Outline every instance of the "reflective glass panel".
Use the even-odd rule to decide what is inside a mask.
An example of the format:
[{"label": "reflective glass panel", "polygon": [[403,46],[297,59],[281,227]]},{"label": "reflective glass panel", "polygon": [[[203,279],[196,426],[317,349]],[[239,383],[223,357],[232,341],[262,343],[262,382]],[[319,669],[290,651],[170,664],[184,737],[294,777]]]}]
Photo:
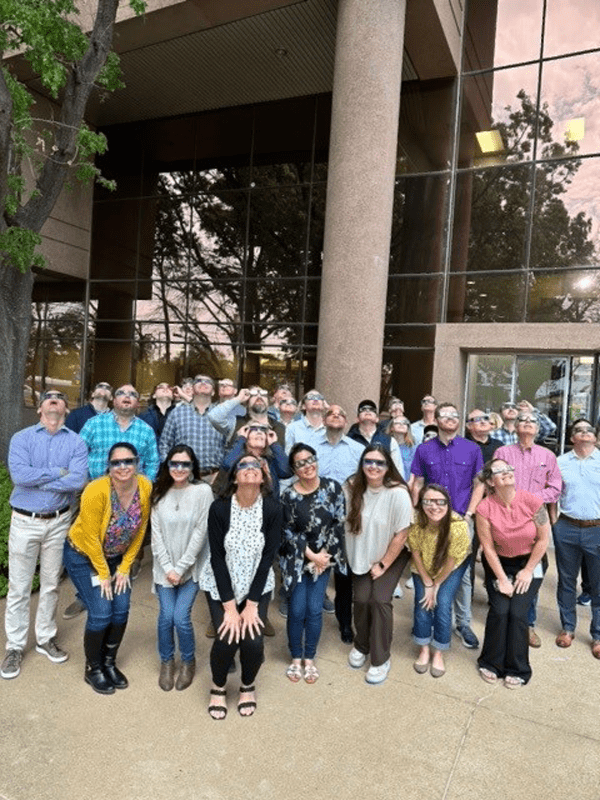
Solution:
[{"label": "reflective glass panel", "polygon": [[546,0],[546,16],[544,46],[544,57],[559,55],[599,47],[600,13],[600,5],[594,0]]},{"label": "reflective glass panel", "polygon": [[535,202],[533,220],[530,267],[535,268],[589,265],[598,264],[600,260],[600,250],[598,245],[600,230],[600,209],[597,202],[597,192],[600,185],[600,158],[546,162],[538,165],[536,175]]},{"label": "reflective glass panel", "polygon": [[432,383],[434,354],[433,349],[414,350],[383,348],[383,372],[385,379],[382,385],[382,395],[384,399],[391,394],[399,397],[404,401],[406,414],[413,421],[421,418],[421,412],[420,401],[424,394],[431,391]]},{"label": "reflective glass panel", "polygon": [[524,267],[527,227],[532,177],[532,166],[514,166],[465,172],[458,174],[456,191],[453,242],[451,268],[453,272],[489,270],[518,270]]},{"label": "reflective glass panel", "polygon": [[459,167],[488,166],[532,159],[536,127],[536,105],[538,71],[537,64],[464,77],[461,113]]},{"label": "reflective glass panel", "polygon": [[447,322],[521,322],[524,318],[525,290],[525,276],[522,272],[505,275],[495,273],[483,274],[453,275],[450,279]]},{"label": "reflective glass panel", "polygon": [[248,251],[246,273],[247,277],[291,277],[304,275],[305,271],[307,236],[307,223],[309,214],[310,192],[309,187],[283,187],[279,189],[254,189],[250,197],[250,213]]},{"label": "reflective glass panel", "polygon": [[402,83],[396,173],[420,173],[448,169],[450,163],[452,143],[452,118],[455,84],[454,78],[423,81],[406,81]]},{"label": "reflective glass panel", "polygon": [[439,315],[441,284],[441,277],[402,278],[393,276],[388,279],[388,287],[386,317],[386,323],[391,324],[417,322],[417,323],[434,322],[439,321]]},{"label": "reflective glass panel", "polygon": [[[600,52],[573,57],[560,59],[543,64],[542,75],[540,122],[544,146],[539,146],[539,157],[561,157],[570,155],[600,153]],[[600,46],[600,26],[595,30],[596,46]],[[596,4],[596,12],[600,4]]]},{"label": "reflective glass panel", "polygon": [[409,347],[430,348],[434,346],[435,340],[435,325],[392,325],[388,324],[385,326],[384,341],[384,346],[389,347]]},{"label": "reflective glass panel", "polygon": [[510,355],[482,354],[470,354],[468,358],[468,378],[466,402],[466,413],[475,408],[489,412],[493,411],[499,413],[502,403],[513,400],[513,378],[514,356]]},{"label": "reflective glass panel", "polygon": [[562,440],[562,420],[563,404],[566,400],[568,365],[568,359],[564,357],[524,356],[518,356],[516,363],[516,401],[523,399],[527,400],[531,403],[540,411],[548,416],[556,426],[557,431],[545,440],[544,444],[556,452]]},{"label": "reflective glass panel", "polygon": [[537,272],[531,274],[527,315],[527,322],[582,322],[595,323],[600,322],[600,270],[568,270],[567,271]]},{"label": "reflective glass panel", "polygon": [[539,58],[540,52],[541,31],[543,0],[469,0],[468,7],[467,28],[465,40],[465,71],[481,69],[527,61]]},{"label": "reflective glass panel", "polygon": [[[568,422],[583,416],[595,424],[597,417],[592,408],[594,384],[593,386],[594,366],[595,360],[593,356],[571,357],[571,382],[568,409]],[[571,444],[569,442],[565,442],[566,447]]]},{"label": "reflective glass panel", "polygon": [[390,274],[429,273],[442,270],[447,214],[447,203],[449,176],[445,174],[402,178],[397,178],[395,183],[391,241],[390,246]]}]

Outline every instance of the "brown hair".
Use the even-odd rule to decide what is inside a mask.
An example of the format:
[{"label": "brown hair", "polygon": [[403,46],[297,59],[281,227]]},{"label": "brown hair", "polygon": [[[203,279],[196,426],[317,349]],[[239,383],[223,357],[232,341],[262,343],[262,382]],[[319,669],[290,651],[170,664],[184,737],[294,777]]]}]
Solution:
[{"label": "brown hair", "polygon": [[355,535],[361,534],[361,516],[363,504],[363,497],[368,485],[363,469],[363,463],[367,455],[374,452],[378,452],[385,458],[387,466],[383,484],[386,488],[392,488],[396,486],[401,486],[408,491],[406,482],[397,469],[387,448],[381,444],[374,444],[366,447],[361,456],[356,472],[348,482],[350,496],[349,511],[347,517],[350,532]]},{"label": "brown hair", "polygon": [[[453,515],[451,500],[447,490],[442,486],[438,484],[428,484],[421,488],[416,506],[417,525],[421,528],[425,528],[431,523],[423,508],[423,497],[428,490],[433,490],[442,494],[445,498],[447,502],[447,512],[444,517],[440,520],[435,552],[432,565],[432,569],[433,575],[437,575],[443,568],[447,558],[450,541],[450,537],[451,523]],[[454,515],[454,519],[458,518]]]}]

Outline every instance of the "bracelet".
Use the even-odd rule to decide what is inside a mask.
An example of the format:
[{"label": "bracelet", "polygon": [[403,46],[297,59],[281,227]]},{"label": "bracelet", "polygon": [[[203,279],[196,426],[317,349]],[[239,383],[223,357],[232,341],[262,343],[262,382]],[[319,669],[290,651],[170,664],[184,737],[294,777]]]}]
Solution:
[{"label": "bracelet", "polygon": [[382,561],[379,561],[378,564],[379,568],[380,567],[384,572],[386,568]]},{"label": "bracelet", "polygon": [[424,584],[425,588],[433,588],[435,584],[434,583],[427,585],[428,584]]}]

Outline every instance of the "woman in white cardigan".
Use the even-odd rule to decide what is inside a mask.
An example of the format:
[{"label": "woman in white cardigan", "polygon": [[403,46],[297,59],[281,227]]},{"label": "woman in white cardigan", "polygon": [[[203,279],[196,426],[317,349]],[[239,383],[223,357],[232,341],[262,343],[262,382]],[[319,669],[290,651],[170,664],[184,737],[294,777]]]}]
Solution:
[{"label": "woman in white cardigan", "polygon": [[[195,674],[195,640],[191,617],[191,610],[197,594],[199,571],[208,555],[207,538],[207,522],[208,510],[213,499],[212,491],[209,485],[200,481],[198,462],[193,450],[184,444],[172,447],[160,468],[152,493],[151,536],[153,558],[153,583],[159,602],[158,633],[158,648],[161,664],[158,686],[165,691],[186,689],[192,682]],[[181,666],[175,683],[175,630],[177,634],[181,658]]]}]

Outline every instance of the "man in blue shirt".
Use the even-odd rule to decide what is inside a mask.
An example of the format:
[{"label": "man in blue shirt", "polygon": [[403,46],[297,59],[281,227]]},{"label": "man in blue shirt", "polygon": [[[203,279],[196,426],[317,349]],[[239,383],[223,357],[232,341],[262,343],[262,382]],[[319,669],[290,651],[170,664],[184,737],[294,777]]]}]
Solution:
[{"label": "man in blue shirt", "polygon": [[591,617],[590,632],[592,640],[591,649],[594,657],[600,660],[600,452],[597,448],[597,431],[587,419],[581,418],[573,423],[570,433],[573,450],[564,454],[557,459],[563,482],[560,504],[561,513],[553,528],[556,562],[558,576],[557,597],[562,629],[556,640],[558,646],[564,648],[569,647],[574,637],[576,622],[577,577],[582,563],[586,563],[591,597]]},{"label": "man in blue shirt", "polygon": [[88,462],[89,478],[93,480],[105,474],[107,470],[107,459],[110,448],[118,442],[127,442],[135,446],[139,455],[139,471],[153,482],[158,471],[159,461],[155,434],[150,426],[135,415],[139,406],[139,392],[129,383],[118,388],[115,392],[112,412],[95,416],[88,420],[83,427],[80,434],[87,446],[89,453]]},{"label": "man in blue shirt", "polygon": [[64,542],[71,520],[71,507],[77,492],[83,488],[87,477],[87,449],[80,436],[64,426],[67,404],[65,395],[61,391],[49,390],[41,395],[39,408],[40,422],[17,433],[11,439],[8,457],[8,467],[14,486],[10,499],[12,511],[9,539],[9,588],[5,610],[6,655],[0,667],[0,677],[7,679],[16,678],[20,672],[23,651],[27,643],[32,580],[38,559],[40,563],[40,591],[35,621],[36,651],[55,663],[65,662],[69,656],[56,643],[56,612]]},{"label": "man in blue shirt", "polygon": [[106,413],[109,411],[109,404],[112,399],[112,387],[107,382],[101,382],[96,384],[90,395],[90,402],[85,405],[70,412],[67,417],[65,423],[66,427],[72,430],[76,433],[80,432],[87,420],[99,414]]}]

